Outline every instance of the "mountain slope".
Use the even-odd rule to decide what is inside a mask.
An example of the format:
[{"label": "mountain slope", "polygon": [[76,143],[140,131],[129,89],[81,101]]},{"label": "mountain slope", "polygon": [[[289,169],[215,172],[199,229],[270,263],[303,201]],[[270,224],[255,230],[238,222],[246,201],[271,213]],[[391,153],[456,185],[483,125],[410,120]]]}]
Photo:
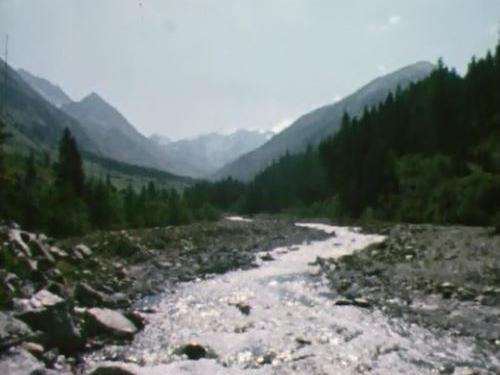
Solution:
[{"label": "mountain slope", "polygon": [[62,106],[61,109],[82,124],[92,140],[102,151],[106,157],[127,163],[137,165],[165,170],[172,171],[169,167],[171,164],[158,146],[135,129],[122,114],[98,95],[93,93],[78,102],[73,102]]},{"label": "mountain slope", "polygon": [[59,108],[61,106],[72,102],[72,99],[58,86],[53,84],[49,81],[43,78],[38,77],[23,69],[18,69],[17,72],[25,82],[29,84],[32,88],[48,101],[55,106]]},{"label": "mountain slope", "polygon": [[402,89],[413,82],[423,79],[428,76],[434,68],[433,64],[426,62],[419,62],[387,75],[376,79],[341,101],[315,110],[299,118],[289,127],[276,135],[263,145],[255,150],[242,156],[234,162],[223,167],[213,175],[214,180],[231,176],[239,180],[248,181],[265,168],[274,160],[287,152],[294,153],[304,151],[308,145],[316,145],[327,137],[335,133],[339,127],[343,113],[346,112],[353,116],[361,115],[365,107],[376,105],[385,99],[389,93],[395,91],[399,85]]},{"label": "mountain slope", "polygon": [[224,165],[235,160],[240,156],[253,150],[265,143],[272,136],[272,132],[266,132],[247,130],[239,130],[229,134],[224,134],[214,133],[206,134],[190,139],[184,139],[176,141],[168,141],[163,137],[154,134],[151,139],[162,147],[169,160],[181,165],[190,165],[190,175],[198,177],[204,177],[208,176],[216,171]]},{"label": "mountain slope", "polygon": [[55,149],[65,128],[69,128],[77,141],[81,149],[93,153],[100,154],[99,148],[92,142],[83,128],[76,120],[61,111],[50,103],[21,78],[16,71],[7,66],[7,76],[5,73],[6,65],[0,58],[0,78],[1,110],[0,114],[7,126],[7,130],[13,135],[9,141],[19,147],[47,149]]}]

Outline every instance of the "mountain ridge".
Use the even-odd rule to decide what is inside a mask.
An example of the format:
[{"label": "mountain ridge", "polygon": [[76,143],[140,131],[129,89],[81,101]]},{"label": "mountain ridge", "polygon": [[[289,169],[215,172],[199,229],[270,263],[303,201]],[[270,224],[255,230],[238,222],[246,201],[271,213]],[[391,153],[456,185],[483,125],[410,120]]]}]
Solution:
[{"label": "mountain ridge", "polygon": [[235,161],[224,166],[210,177],[214,180],[222,179],[230,176],[240,181],[248,181],[272,163],[276,159],[288,152],[297,153],[305,150],[308,145],[316,145],[339,129],[342,115],[346,112],[353,116],[359,116],[365,108],[375,105],[383,101],[390,92],[394,92],[399,87],[404,88],[410,84],[426,77],[434,70],[435,66],[431,62],[419,61],[388,74],[376,78],[363,86],[345,98],[337,102],[318,108],[303,115],[288,127],[273,137],[267,142],[258,148],[242,156]]},{"label": "mountain ridge", "polygon": [[58,108],[65,104],[71,103],[73,101],[66,92],[57,85],[44,78],[35,75],[24,69],[20,68],[17,71],[21,78],[43,97],[52,104]]}]

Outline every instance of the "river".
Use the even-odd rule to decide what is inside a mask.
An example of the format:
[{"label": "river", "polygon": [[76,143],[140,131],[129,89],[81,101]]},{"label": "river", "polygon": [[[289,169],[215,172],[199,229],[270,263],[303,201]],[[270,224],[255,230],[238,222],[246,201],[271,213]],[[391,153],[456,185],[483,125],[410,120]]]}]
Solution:
[{"label": "river", "polygon": [[[317,275],[318,267],[311,264],[319,257],[339,257],[383,240],[383,236],[362,234],[354,228],[338,227],[319,224],[296,224],[336,234],[328,239],[284,248],[277,248],[259,259],[260,267],[245,271],[241,270],[181,284],[176,289],[144,302],[155,313],[149,314],[149,324],[134,339],[129,346],[106,349],[108,354],[112,351],[120,352],[120,357],[139,364],[137,371],[146,374],[222,374],[413,374],[446,373],[448,364],[453,364],[456,374],[467,374],[466,364],[494,360],[474,351],[474,345],[466,339],[443,335],[438,336],[417,325],[410,325],[400,320],[389,318],[378,309],[336,305],[323,278]],[[176,349],[187,344],[203,345],[214,357],[191,361],[176,354]],[[94,355],[97,360],[102,352]]]}]

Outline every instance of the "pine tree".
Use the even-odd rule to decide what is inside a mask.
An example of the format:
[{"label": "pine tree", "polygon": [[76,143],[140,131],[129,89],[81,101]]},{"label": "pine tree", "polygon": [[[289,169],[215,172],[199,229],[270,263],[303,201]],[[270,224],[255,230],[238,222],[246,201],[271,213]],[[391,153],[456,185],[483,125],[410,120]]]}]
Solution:
[{"label": "pine tree", "polygon": [[2,147],[8,137],[8,135],[6,131],[5,130],[5,126],[2,120],[0,118],[0,179],[3,175],[4,172],[4,168],[3,153]]},{"label": "pine tree", "polygon": [[31,151],[29,156],[27,159],[26,164],[25,177],[24,175],[25,184],[28,188],[29,187],[33,186],[37,178],[37,173],[35,163],[35,158],[34,153],[35,152]]},{"label": "pine tree", "polygon": [[66,127],[59,145],[59,158],[56,169],[57,182],[61,188],[68,188],[79,197],[83,197],[84,194],[85,180],[82,161],[81,157],[79,153],[77,144],[75,140],[68,129]]}]

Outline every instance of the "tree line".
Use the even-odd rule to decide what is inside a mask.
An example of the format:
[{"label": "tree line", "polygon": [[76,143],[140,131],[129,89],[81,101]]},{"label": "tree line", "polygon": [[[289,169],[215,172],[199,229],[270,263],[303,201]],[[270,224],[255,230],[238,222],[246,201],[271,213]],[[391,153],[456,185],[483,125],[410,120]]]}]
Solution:
[{"label": "tree line", "polygon": [[[197,220],[217,219],[224,210],[246,214],[287,212],[309,216],[326,216],[336,219],[353,219],[486,225],[494,223],[500,230],[500,42],[494,53],[488,52],[484,58],[472,59],[463,78],[440,61],[429,77],[388,95],[383,103],[365,110],[361,116],[351,117],[345,114],[339,131],[316,147],[309,147],[304,153],[284,155],[246,184],[230,179],[214,182],[200,182],[182,191],[159,189],[151,182],[138,191],[132,188],[118,189],[108,180],[86,178],[76,143],[67,129],[60,142],[58,162],[53,165],[35,160],[33,155],[26,159],[24,173],[8,173],[0,155],[0,212],[4,218],[13,219],[29,229],[41,229],[57,236],[79,234],[89,230],[146,227],[182,224]],[[0,142],[6,139],[0,125]]]},{"label": "tree line", "polygon": [[429,77],[388,95],[384,102],[372,108],[366,108],[362,116],[352,117],[345,114],[339,131],[315,148],[311,147],[303,153],[294,155],[287,154],[277,160],[243,188],[230,207],[243,213],[270,212],[289,212],[311,216],[328,216],[338,219],[354,219],[444,223],[457,223],[475,225],[495,224],[500,228],[500,42],[494,54],[489,51],[484,58],[471,60],[465,76],[461,77],[440,60]]},{"label": "tree line", "polygon": [[[81,156],[76,141],[67,128],[63,133],[58,150],[58,160],[53,164],[46,158],[39,158],[32,152],[27,158],[17,155],[5,155],[0,151],[0,217],[14,221],[29,230],[43,231],[57,237],[83,234],[92,230],[105,230],[162,226],[184,224],[196,220],[217,219],[220,212],[205,202],[199,205],[195,202],[188,202],[176,189],[158,189],[153,182],[146,183],[139,191],[130,186],[124,189],[118,189],[110,182],[110,178],[100,179],[86,177]],[[20,162],[24,165],[9,169],[4,159],[9,156],[9,161]],[[4,126],[0,123],[0,140],[4,142],[7,136],[4,130]]]}]

